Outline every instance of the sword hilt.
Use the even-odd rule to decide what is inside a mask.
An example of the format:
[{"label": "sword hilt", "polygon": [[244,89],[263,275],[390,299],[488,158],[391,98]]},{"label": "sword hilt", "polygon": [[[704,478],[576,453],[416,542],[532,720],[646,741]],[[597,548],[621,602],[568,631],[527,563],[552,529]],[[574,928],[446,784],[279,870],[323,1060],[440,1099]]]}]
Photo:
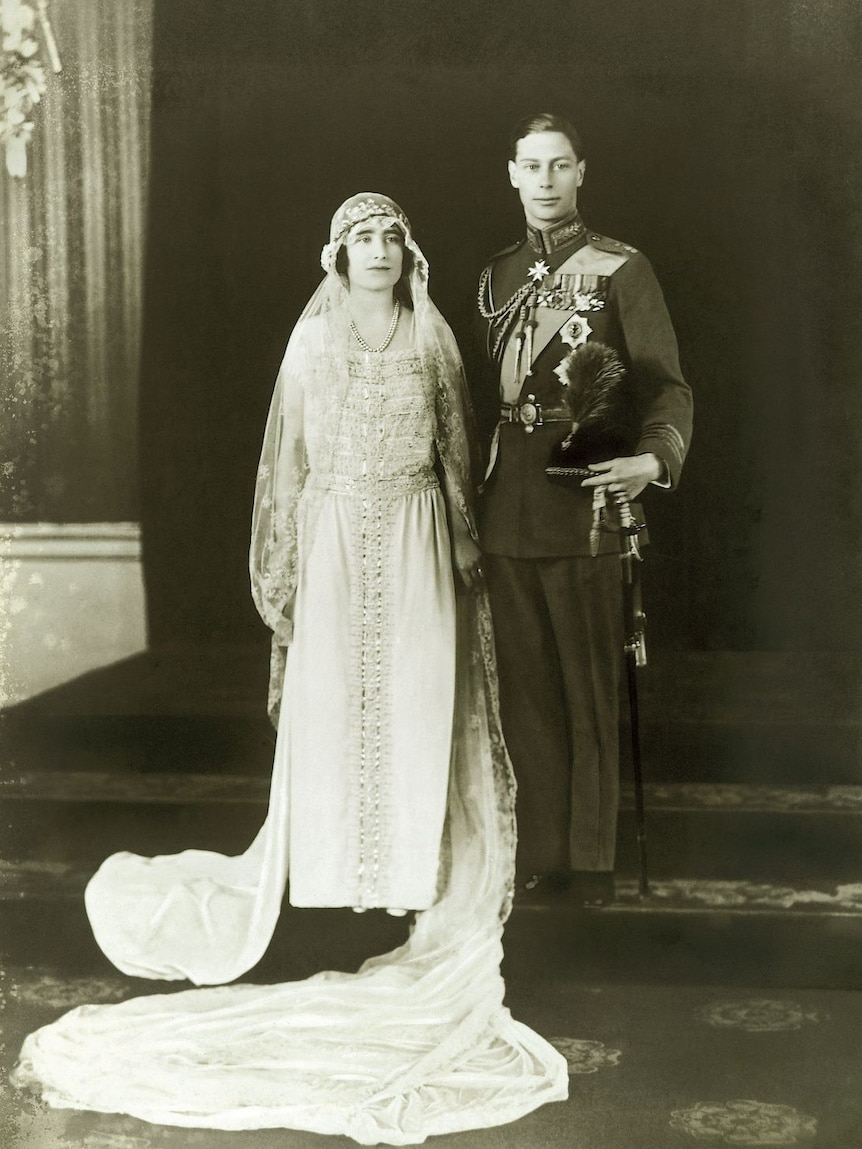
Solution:
[{"label": "sword hilt", "polygon": [[629,591],[629,599],[627,613],[627,633],[625,637],[624,649],[626,653],[633,654],[636,667],[644,667],[647,663],[645,632],[646,617],[642,605],[640,579],[633,566],[633,560],[642,561],[642,556],[638,542],[638,535],[643,526],[635,521],[628,499],[623,496],[616,495],[615,500],[619,516],[623,545],[621,557],[625,570],[625,581]]}]

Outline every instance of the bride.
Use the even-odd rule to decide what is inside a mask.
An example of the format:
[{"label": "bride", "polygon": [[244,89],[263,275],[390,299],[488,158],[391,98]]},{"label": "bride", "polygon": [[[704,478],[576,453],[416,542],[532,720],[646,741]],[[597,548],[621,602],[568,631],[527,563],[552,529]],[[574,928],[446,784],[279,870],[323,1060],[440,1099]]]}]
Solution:
[{"label": "bride", "polygon": [[[149,859],[123,853],[108,859],[89,883],[85,901],[97,942],[118,968],[133,975],[210,987],[136,998],[117,1005],[80,1007],[26,1038],[14,1083],[37,1089],[52,1106],[129,1114],[154,1123],[216,1129],[283,1127],[344,1134],[363,1144],[412,1144],[434,1134],[501,1124],[568,1094],[565,1061],[546,1041],[513,1019],[503,1004],[502,931],[511,906],[515,844],[513,775],[500,733],[489,609],[481,580],[472,512],[466,401],[460,357],[451,331],[427,294],[428,267],[401,209],[384,195],[362,192],[338,208],[321,258],[326,274],[292,332],[273,395],[256,487],[250,564],[254,602],[274,634],[270,702],[278,730],[268,815],[252,845],[238,858],[197,850]],[[417,910],[409,940],[393,952],[368,960],[355,975],[326,971],[306,980],[276,985],[228,984],[256,965],[271,939],[286,887],[292,905]],[[469,592],[454,593],[453,567]]]}]

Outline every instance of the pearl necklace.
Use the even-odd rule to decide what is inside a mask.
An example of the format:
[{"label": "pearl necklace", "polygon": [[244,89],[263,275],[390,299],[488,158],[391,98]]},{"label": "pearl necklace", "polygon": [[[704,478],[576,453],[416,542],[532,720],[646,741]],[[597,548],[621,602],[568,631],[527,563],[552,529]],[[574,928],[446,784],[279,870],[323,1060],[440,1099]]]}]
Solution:
[{"label": "pearl necklace", "polygon": [[396,300],[393,311],[392,320],[387,334],[384,340],[379,346],[375,347],[371,346],[361,335],[352,319],[349,324],[351,332],[358,343],[363,350],[370,353],[380,353],[386,350],[393,339],[397,326],[400,314],[400,301]]}]

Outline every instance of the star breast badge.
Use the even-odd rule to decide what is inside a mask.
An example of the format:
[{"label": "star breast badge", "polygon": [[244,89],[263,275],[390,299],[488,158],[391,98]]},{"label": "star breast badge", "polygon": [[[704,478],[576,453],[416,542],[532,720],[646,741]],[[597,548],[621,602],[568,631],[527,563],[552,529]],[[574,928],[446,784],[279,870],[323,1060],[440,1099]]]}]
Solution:
[{"label": "star breast badge", "polygon": [[559,333],[562,341],[574,349],[587,342],[592,330],[585,316],[576,313],[564,324]]},{"label": "star breast badge", "polygon": [[527,273],[530,279],[535,283],[541,282],[546,275],[550,274],[550,268],[544,260],[537,260],[532,267],[529,268]]}]

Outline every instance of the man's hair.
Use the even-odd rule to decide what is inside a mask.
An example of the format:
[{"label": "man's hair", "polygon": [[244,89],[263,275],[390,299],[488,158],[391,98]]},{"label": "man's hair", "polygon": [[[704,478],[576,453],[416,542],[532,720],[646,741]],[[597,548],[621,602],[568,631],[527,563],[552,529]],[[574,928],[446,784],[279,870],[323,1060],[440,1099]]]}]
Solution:
[{"label": "man's hair", "polygon": [[541,113],[521,119],[514,127],[510,136],[509,147],[509,160],[516,160],[517,146],[519,141],[529,135],[544,132],[558,132],[564,135],[569,141],[576,157],[579,161],[584,158],[583,145],[579,132],[569,120],[561,116],[551,113]]}]

